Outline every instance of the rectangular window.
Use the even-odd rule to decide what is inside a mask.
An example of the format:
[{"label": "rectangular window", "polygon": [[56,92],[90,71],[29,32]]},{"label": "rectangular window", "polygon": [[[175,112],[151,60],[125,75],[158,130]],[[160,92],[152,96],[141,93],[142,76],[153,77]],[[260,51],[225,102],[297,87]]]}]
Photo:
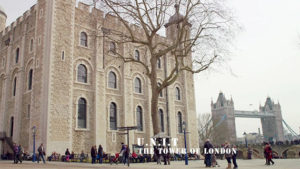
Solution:
[{"label": "rectangular window", "polygon": [[27,109],[27,118],[30,119],[30,108],[31,110],[30,104],[28,104]]}]

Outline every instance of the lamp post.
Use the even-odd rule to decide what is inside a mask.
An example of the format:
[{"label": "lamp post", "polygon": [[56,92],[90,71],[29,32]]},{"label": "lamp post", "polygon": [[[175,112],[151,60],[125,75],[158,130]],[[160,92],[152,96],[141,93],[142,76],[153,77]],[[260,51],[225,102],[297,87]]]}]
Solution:
[{"label": "lamp post", "polygon": [[188,165],[188,159],[187,150],[186,135],[186,124],[184,120],[182,123],[183,131],[184,131],[184,135],[185,149],[185,165]]},{"label": "lamp post", "polygon": [[35,147],[35,142],[36,130],[36,126],[34,126],[32,127],[33,141],[33,149],[32,162],[35,162],[36,160]]},{"label": "lamp post", "polygon": [[245,131],[243,134],[245,137],[245,143],[247,149],[248,146],[247,137],[247,133]]}]

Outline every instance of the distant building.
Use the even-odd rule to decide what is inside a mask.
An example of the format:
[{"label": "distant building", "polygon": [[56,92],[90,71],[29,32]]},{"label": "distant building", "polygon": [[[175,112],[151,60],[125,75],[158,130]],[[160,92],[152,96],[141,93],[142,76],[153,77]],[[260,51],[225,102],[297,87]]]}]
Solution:
[{"label": "distant building", "polygon": [[[282,123],[283,121],[281,111],[281,107],[279,103],[275,104],[270,97],[267,97],[266,101],[264,106],[260,106],[258,111],[253,111],[235,110],[234,103],[232,99],[226,99],[223,93],[220,92],[217,100],[215,103],[211,102],[212,121],[214,126],[214,137],[216,144],[221,144],[227,141],[234,143],[236,142],[236,132],[235,117],[248,118],[260,118],[262,126],[264,141],[284,141],[283,125]],[[251,138],[255,136],[255,134],[250,136]]]}]

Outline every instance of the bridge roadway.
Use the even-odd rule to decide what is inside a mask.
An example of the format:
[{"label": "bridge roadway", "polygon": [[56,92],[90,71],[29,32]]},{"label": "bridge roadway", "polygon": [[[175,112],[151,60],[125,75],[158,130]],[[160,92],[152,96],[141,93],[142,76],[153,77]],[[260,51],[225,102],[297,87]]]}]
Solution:
[{"label": "bridge roadway", "polygon": [[252,111],[234,110],[236,111],[234,111],[234,115],[235,117],[248,118],[255,118],[270,117],[275,117],[275,115],[271,113],[266,112]]}]

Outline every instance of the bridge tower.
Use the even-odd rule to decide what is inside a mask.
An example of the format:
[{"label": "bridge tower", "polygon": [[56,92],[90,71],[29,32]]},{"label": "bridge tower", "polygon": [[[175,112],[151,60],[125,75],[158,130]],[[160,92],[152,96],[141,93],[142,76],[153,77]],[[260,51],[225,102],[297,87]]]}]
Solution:
[{"label": "bridge tower", "polygon": [[211,102],[211,107],[213,126],[215,127],[213,135],[214,143],[217,144],[222,144],[226,141],[228,141],[231,143],[235,143],[236,141],[236,131],[235,124],[234,107],[234,103],[232,99],[228,100],[226,99],[224,93],[220,92],[217,100],[216,103]]},{"label": "bridge tower", "polygon": [[275,104],[274,101],[272,101],[270,97],[267,97],[266,101],[264,106],[260,106],[259,108],[260,112],[264,112],[271,113],[275,115],[274,117],[262,117],[261,120],[262,128],[265,141],[284,141],[284,137],[282,120],[281,107],[279,103]]}]

